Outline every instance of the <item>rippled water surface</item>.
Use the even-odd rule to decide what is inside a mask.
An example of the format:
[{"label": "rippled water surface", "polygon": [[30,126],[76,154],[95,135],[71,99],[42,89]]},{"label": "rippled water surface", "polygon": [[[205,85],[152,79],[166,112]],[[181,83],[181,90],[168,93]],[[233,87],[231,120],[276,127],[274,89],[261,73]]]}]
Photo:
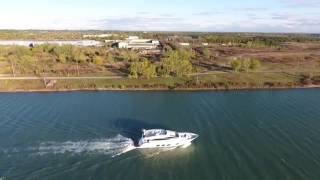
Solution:
[{"label": "rippled water surface", "polygon": [[[192,179],[196,180],[201,179],[241,179],[245,180],[254,179],[289,179],[320,179],[320,90],[250,91],[222,92],[97,92],[6,94],[0,94],[0,179],[124,179],[149,179]],[[169,150],[141,150],[131,149],[133,141],[139,137],[141,128],[163,128],[197,133],[201,136],[189,147]]]}]

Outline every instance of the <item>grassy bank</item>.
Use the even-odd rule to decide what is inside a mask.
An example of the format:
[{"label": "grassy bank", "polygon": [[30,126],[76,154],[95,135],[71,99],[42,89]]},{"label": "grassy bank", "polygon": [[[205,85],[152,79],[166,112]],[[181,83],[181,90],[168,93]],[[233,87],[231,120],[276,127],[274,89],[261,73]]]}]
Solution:
[{"label": "grassy bank", "polygon": [[290,88],[311,87],[320,86],[320,73],[314,73],[312,77],[301,74],[275,73],[263,73],[228,73],[209,75],[204,75],[184,77],[178,78],[178,77],[143,79],[132,79],[128,78],[116,79],[84,79],[62,80],[58,80],[54,87],[46,88],[42,80],[0,80],[0,91],[57,91],[80,90],[205,90],[209,89],[214,90],[243,89],[257,89]]}]

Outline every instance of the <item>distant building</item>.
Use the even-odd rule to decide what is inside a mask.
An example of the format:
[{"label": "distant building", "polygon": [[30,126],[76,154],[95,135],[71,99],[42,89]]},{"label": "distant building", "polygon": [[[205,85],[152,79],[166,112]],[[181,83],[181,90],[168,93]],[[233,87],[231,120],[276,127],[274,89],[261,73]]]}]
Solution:
[{"label": "distant building", "polygon": [[24,40],[4,40],[0,40],[0,46],[20,46],[31,47],[39,45],[49,44],[61,46],[64,45],[83,46],[102,46],[103,44],[101,42],[92,40],[88,40],[70,41],[42,41]]},{"label": "distant building", "polygon": [[180,46],[190,46],[190,43],[179,43]]},{"label": "distant building", "polygon": [[132,40],[136,40],[140,38],[137,36],[130,36],[127,38],[125,39],[129,41]]},{"label": "distant building", "polygon": [[121,40],[105,40],[105,43],[114,43],[121,42]]},{"label": "distant building", "polygon": [[119,42],[115,44],[117,48],[124,49],[122,48],[127,49],[128,49],[129,43],[124,41],[123,42]]},{"label": "distant building", "polygon": [[156,49],[160,46],[160,42],[158,40],[144,39],[136,39],[136,37],[130,37],[125,41],[123,41],[115,43],[113,46],[119,48],[132,49],[137,50],[141,49],[145,50]]},{"label": "distant building", "polygon": [[90,34],[88,35],[83,35],[83,38],[105,38],[114,36],[118,36],[118,34]]}]

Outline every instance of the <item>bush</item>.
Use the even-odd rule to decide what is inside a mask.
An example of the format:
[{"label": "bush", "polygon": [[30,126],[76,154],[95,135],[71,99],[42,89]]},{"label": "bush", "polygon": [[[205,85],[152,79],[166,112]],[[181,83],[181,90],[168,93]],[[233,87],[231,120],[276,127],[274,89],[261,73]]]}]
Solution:
[{"label": "bush", "polygon": [[250,68],[251,64],[251,63],[250,59],[244,59],[242,62],[241,66],[241,70],[245,72],[248,72]]},{"label": "bush", "polygon": [[180,77],[184,75],[186,75],[192,73],[193,69],[192,65],[190,61],[192,56],[194,55],[188,51],[171,51],[166,54],[166,57],[161,60],[161,66],[162,67],[158,68],[158,73],[162,76],[169,76],[171,75]]},{"label": "bush", "polygon": [[130,65],[129,72],[129,77],[132,78],[137,78],[141,77],[149,79],[153,77],[156,77],[156,69],[155,65],[151,64],[147,59],[142,59],[142,61],[138,62],[134,62]]},{"label": "bush", "polygon": [[73,61],[80,63],[82,63],[86,62],[88,58],[83,51],[82,52],[80,48],[76,49],[75,48],[72,52]]},{"label": "bush", "polygon": [[94,64],[101,66],[99,65],[103,65],[104,62],[102,57],[98,56],[94,57],[94,61],[93,59]]},{"label": "bush", "polygon": [[139,54],[136,53],[136,52],[128,50],[124,50],[120,52],[120,55],[123,61],[128,62],[136,62],[140,60]]},{"label": "bush", "polygon": [[5,61],[5,57],[1,55],[0,56],[0,62]]},{"label": "bush", "polygon": [[241,63],[242,64],[240,60],[233,60],[231,63],[231,67],[233,71],[238,72],[241,70],[241,65],[242,67]]},{"label": "bush", "polygon": [[113,64],[115,61],[115,59],[113,55],[112,54],[108,54],[107,58],[107,62]]},{"label": "bush", "polygon": [[312,77],[309,75],[301,75],[300,82],[302,85],[308,85],[312,84]]},{"label": "bush", "polygon": [[202,51],[202,53],[205,59],[207,60],[211,60],[211,53],[208,48],[204,48]]},{"label": "bush", "polygon": [[259,60],[253,59],[246,59],[242,60],[236,59],[231,62],[231,67],[233,71],[237,72],[241,71],[245,72],[249,72],[249,70],[254,71],[260,68],[261,66],[261,64]]},{"label": "bush", "polygon": [[255,59],[251,59],[250,62],[250,69],[254,71],[260,69],[261,68],[261,64],[259,60]]}]

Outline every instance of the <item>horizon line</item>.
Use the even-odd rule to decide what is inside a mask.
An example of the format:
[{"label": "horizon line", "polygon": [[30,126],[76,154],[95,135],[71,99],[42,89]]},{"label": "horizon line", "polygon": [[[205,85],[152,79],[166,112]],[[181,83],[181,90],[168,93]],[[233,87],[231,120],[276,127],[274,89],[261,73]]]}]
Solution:
[{"label": "horizon line", "polygon": [[19,29],[11,28],[13,29],[7,28],[0,28],[0,31],[97,31],[116,32],[148,32],[154,33],[159,32],[164,32],[171,33],[169,32],[176,33],[246,33],[269,34],[313,34],[320,35],[320,32],[276,32],[272,32],[252,31],[195,31],[189,30],[191,31],[185,30],[187,31],[171,30],[147,30],[149,31],[141,30],[121,30],[99,29],[71,29],[73,28],[67,29],[39,29],[35,28],[27,29]]}]

